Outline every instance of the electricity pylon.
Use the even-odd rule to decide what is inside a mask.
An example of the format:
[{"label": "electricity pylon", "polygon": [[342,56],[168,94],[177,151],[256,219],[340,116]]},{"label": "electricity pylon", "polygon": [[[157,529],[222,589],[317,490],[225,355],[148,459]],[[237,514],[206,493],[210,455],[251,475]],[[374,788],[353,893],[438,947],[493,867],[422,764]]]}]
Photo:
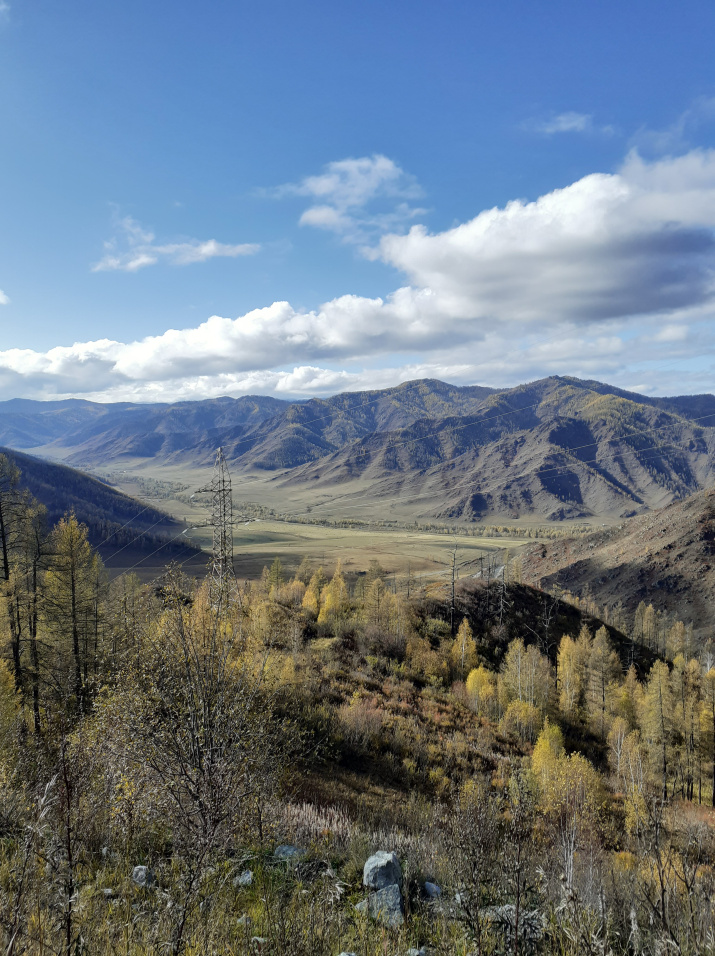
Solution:
[{"label": "electricity pylon", "polygon": [[235,584],[235,575],[233,561],[233,512],[230,474],[222,448],[218,447],[212,479],[207,487],[200,491],[212,494],[212,511],[210,521],[213,533],[212,552],[209,586],[212,604],[216,607],[224,605]]}]

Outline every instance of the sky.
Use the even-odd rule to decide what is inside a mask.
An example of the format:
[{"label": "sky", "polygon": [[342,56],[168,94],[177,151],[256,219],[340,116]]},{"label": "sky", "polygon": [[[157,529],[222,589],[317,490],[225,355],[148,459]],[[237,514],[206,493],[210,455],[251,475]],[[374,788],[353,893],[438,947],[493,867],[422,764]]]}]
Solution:
[{"label": "sky", "polygon": [[654,396],[715,391],[715,5],[711,2],[515,0],[379,0],[253,0],[91,2],[87,0],[0,0],[0,398],[160,402],[251,394],[305,398],[429,377],[458,384],[515,385],[554,374],[592,378]]}]

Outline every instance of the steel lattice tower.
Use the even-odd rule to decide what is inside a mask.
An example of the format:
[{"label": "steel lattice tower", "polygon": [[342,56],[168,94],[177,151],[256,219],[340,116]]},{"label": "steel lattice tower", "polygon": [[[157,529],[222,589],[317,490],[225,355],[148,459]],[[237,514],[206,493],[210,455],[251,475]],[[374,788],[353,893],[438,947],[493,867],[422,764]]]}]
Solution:
[{"label": "steel lattice tower", "polygon": [[213,531],[212,560],[210,574],[210,588],[214,605],[221,603],[236,582],[233,561],[233,517],[231,481],[227,464],[222,448],[218,448],[211,483],[201,491],[212,494],[212,510],[210,522]]}]

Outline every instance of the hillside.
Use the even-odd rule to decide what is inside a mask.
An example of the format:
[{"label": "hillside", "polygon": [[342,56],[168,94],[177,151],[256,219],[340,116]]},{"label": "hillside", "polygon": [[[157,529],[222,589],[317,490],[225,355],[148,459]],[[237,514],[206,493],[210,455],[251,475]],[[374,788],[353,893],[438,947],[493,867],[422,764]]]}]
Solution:
[{"label": "hillside", "polygon": [[715,490],[710,488],[651,513],[632,518],[616,528],[576,538],[568,538],[532,546],[521,553],[524,579],[547,587],[561,586],[577,594],[590,593],[599,605],[613,605],[620,600],[631,614],[640,602],[652,603],[655,609],[674,613],[684,620],[691,621],[702,636],[710,636],[712,627],[712,611],[715,601]]},{"label": "hillside", "polygon": [[90,541],[110,567],[128,567],[127,562],[141,561],[154,551],[160,549],[159,565],[163,566],[171,560],[205,564],[206,559],[185,540],[177,540],[185,526],[166,513],[122,493],[101,481],[65,465],[54,464],[25,454],[0,447],[0,452],[13,459],[21,472],[20,487],[25,489],[47,509],[47,523],[51,526],[72,510],[80,522],[86,524]]}]

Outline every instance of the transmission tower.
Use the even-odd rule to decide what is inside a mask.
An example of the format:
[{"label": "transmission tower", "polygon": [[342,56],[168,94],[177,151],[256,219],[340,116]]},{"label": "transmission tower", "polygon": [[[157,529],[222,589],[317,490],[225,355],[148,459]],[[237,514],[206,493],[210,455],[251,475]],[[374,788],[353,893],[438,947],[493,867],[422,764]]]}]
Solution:
[{"label": "transmission tower", "polygon": [[209,585],[213,605],[222,604],[235,583],[235,576],[233,562],[233,512],[230,474],[222,448],[218,447],[212,479],[208,486],[200,491],[212,494],[212,510],[210,522],[213,532],[212,555]]}]

